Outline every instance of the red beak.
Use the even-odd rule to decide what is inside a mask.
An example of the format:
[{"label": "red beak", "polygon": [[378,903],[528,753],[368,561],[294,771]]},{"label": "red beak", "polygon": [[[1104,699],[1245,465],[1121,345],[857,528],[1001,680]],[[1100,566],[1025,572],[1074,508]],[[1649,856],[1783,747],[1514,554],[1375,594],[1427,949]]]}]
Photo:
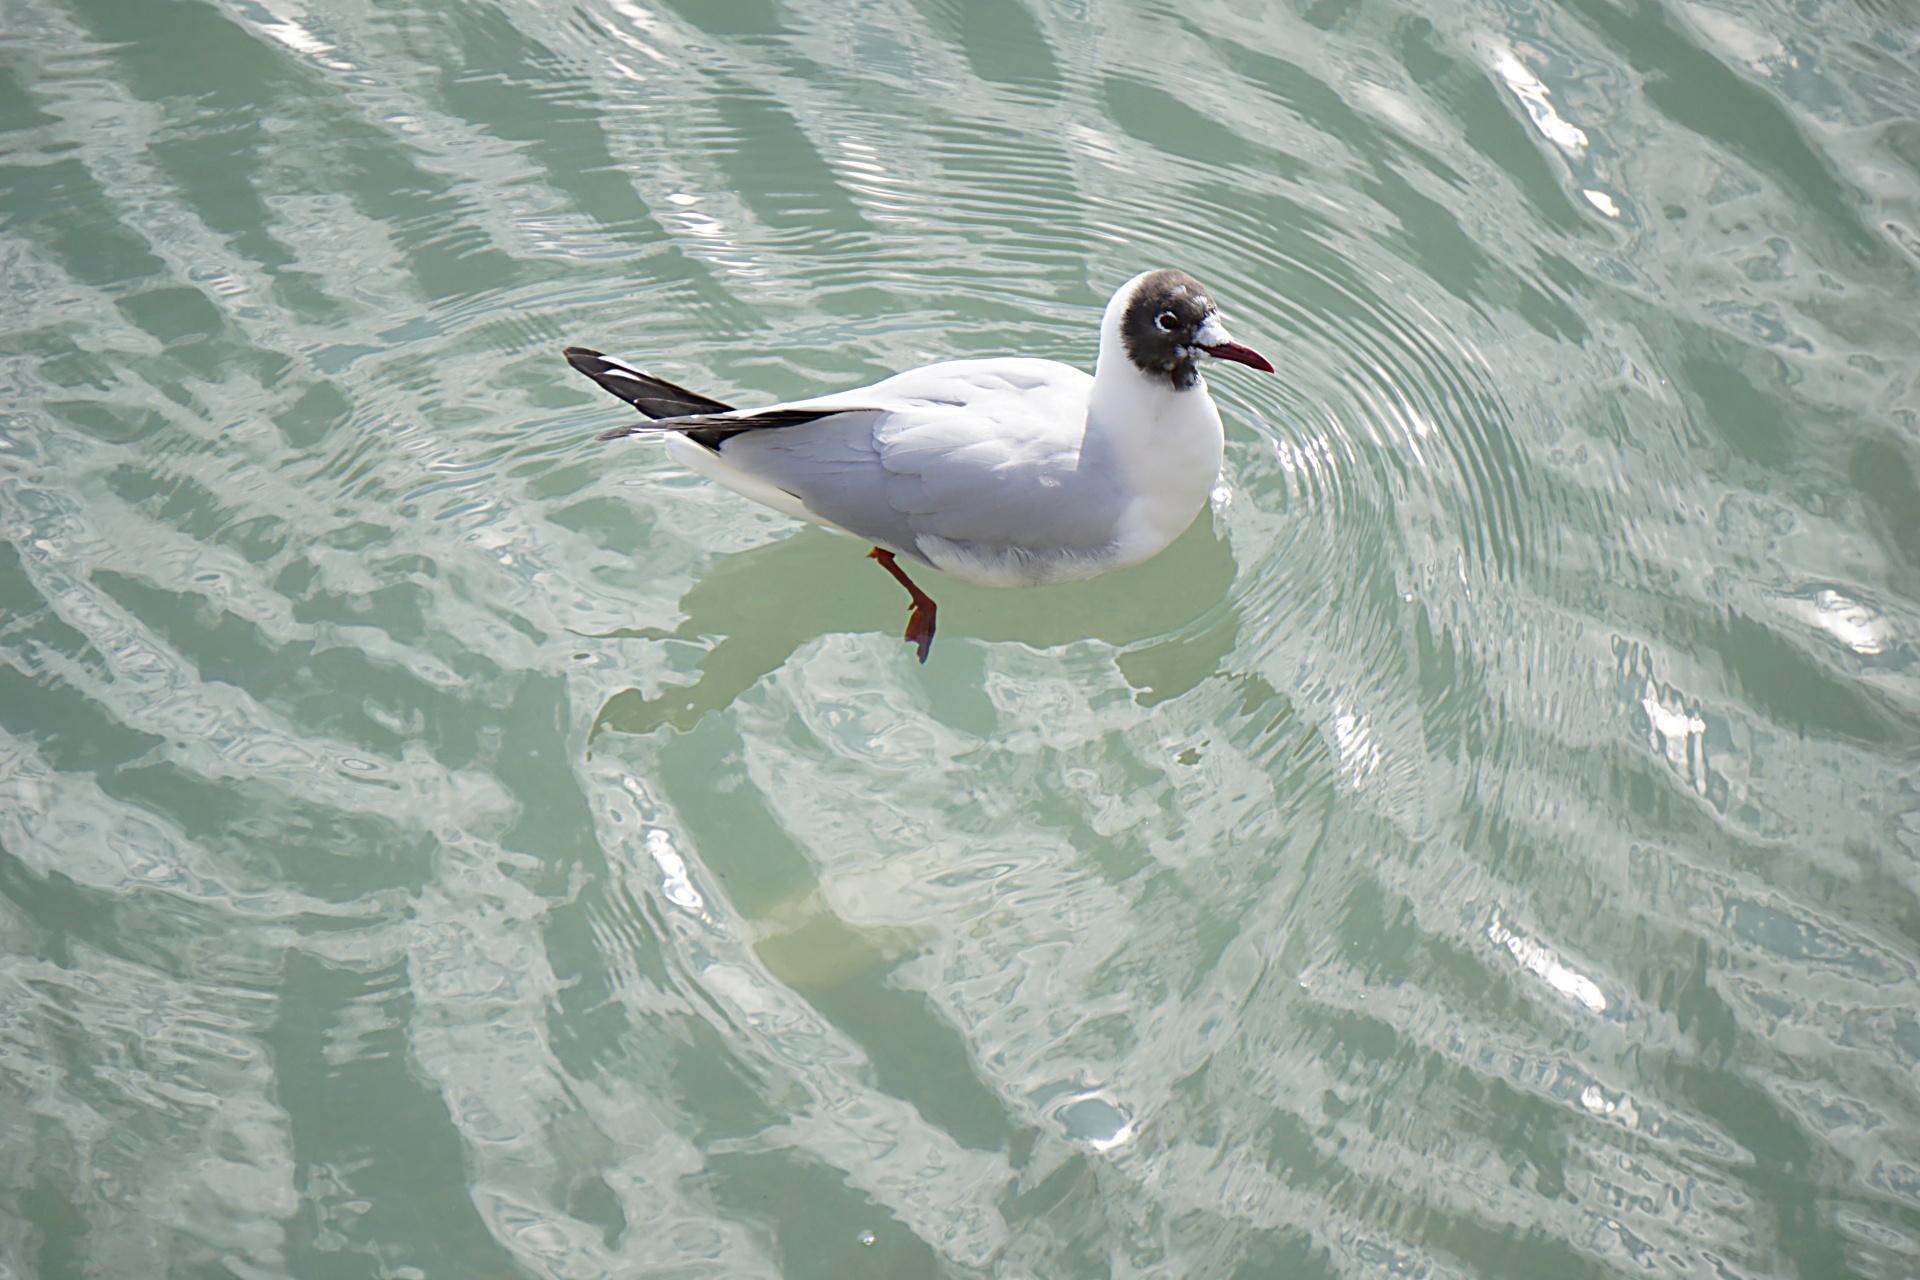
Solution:
[{"label": "red beak", "polygon": [[1263,356],[1249,347],[1233,342],[1228,342],[1199,348],[1213,358],[1237,362],[1263,372],[1271,373],[1275,372],[1274,366]]}]

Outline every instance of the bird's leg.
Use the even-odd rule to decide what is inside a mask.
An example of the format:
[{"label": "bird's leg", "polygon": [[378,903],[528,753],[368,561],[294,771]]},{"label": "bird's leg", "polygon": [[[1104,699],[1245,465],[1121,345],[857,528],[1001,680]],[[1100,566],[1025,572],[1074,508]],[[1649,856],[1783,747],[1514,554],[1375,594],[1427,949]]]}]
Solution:
[{"label": "bird's leg", "polygon": [[876,546],[868,553],[909,592],[912,602],[909,620],[903,637],[916,645],[920,663],[927,661],[935,631],[936,604],[907,575],[898,565],[893,553]]}]

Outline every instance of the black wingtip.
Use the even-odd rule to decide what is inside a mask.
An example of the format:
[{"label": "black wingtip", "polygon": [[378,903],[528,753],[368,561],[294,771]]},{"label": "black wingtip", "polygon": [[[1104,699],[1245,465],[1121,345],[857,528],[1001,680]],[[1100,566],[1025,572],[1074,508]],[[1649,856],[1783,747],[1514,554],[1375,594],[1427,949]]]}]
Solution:
[{"label": "black wingtip", "polygon": [[732,406],[691,391],[589,348],[565,347],[562,352],[572,368],[596,382],[602,389],[654,419],[730,412]]},{"label": "black wingtip", "polygon": [[597,435],[596,440],[602,442],[612,441],[629,437],[654,428],[652,423],[634,423],[608,430]]}]

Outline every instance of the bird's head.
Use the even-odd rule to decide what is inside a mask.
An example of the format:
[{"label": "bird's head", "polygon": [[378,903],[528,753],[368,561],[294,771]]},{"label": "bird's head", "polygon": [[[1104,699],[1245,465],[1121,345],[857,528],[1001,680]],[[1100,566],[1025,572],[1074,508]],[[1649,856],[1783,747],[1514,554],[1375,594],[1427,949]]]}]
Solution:
[{"label": "bird's head", "polygon": [[1201,359],[1227,360],[1269,373],[1275,370],[1268,360],[1252,349],[1232,341],[1209,294],[1195,279],[1180,270],[1164,269],[1145,273],[1128,282],[1116,296],[1118,329],[1130,362],[1147,378],[1169,383],[1176,390],[1185,390],[1198,384],[1197,362]]}]

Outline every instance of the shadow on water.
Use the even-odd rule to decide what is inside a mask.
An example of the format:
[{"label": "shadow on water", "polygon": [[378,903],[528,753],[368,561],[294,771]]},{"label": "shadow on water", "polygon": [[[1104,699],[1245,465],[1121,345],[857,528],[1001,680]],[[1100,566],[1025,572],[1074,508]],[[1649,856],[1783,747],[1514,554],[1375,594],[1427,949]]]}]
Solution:
[{"label": "shadow on water", "polygon": [[[906,621],[906,595],[851,540],[809,527],[790,538],[718,559],[713,569],[679,601],[686,618],[673,632],[651,628],[613,633],[619,637],[685,641],[722,637],[699,662],[697,683],[670,688],[651,698],[634,688],[610,698],[595,720],[592,737],[604,728],[641,735],[666,724],[686,731],[711,712],[725,709],[812,638],[853,629],[896,632]],[[926,570],[914,574],[941,605],[940,632],[933,650],[932,667],[966,641],[1015,642],[1042,648],[1091,639],[1126,649],[1118,663],[1142,703],[1158,702],[1190,688],[1213,671],[1238,637],[1239,615],[1224,605],[1236,568],[1226,542],[1198,522],[1149,564],[1085,582],[1013,592],[971,587]]]}]

